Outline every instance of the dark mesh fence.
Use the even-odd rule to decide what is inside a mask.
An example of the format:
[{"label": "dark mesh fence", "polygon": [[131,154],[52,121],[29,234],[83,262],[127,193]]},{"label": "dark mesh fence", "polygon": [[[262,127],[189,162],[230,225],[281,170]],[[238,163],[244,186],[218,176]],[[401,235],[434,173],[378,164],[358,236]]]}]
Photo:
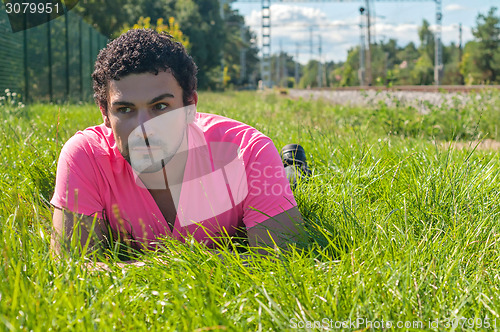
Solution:
[{"label": "dark mesh fence", "polygon": [[19,34],[12,34],[7,15],[3,7],[3,3],[0,3],[0,95],[3,95],[3,90],[8,88],[18,92],[22,92],[23,86],[23,42],[22,38],[19,38]]},{"label": "dark mesh fence", "polygon": [[14,92],[20,93],[25,101],[86,101],[91,100],[92,94],[91,74],[98,51],[106,45],[107,38],[86,23],[77,15],[71,12],[41,25],[22,31],[13,33],[5,9],[4,4],[0,1],[0,96],[6,88]]}]

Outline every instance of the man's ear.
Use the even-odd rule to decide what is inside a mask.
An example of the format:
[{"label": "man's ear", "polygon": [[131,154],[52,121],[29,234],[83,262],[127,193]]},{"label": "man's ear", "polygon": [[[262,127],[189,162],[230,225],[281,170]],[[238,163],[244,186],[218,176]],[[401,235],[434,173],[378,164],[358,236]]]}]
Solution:
[{"label": "man's ear", "polygon": [[194,101],[195,106],[197,106],[198,100],[198,96],[197,91],[194,91],[192,97],[193,103]]},{"label": "man's ear", "polygon": [[191,97],[192,104],[188,105],[187,108],[187,123],[193,123],[195,120],[197,109],[196,107],[198,102],[198,95],[196,91],[194,91]]},{"label": "man's ear", "polygon": [[105,110],[103,106],[99,106],[103,120],[104,123],[106,127],[111,128],[111,126],[108,115],[107,116],[107,111]]}]

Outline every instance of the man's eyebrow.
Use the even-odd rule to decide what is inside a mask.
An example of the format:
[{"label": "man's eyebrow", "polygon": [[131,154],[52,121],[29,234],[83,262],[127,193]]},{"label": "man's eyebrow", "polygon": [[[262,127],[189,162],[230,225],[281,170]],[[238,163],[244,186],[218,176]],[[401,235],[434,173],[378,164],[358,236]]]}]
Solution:
[{"label": "man's eyebrow", "polygon": [[152,99],[149,103],[149,104],[153,104],[165,98],[174,98],[174,95],[170,93],[165,93]]},{"label": "man's eyebrow", "polygon": [[111,106],[134,106],[134,104],[130,102],[124,101],[115,101],[113,102],[112,102]]},{"label": "man's eyebrow", "polygon": [[[165,98],[174,98],[174,95],[170,93],[165,93],[152,99],[148,104],[153,104]],[[125,101],[115,101],[110,105],[115,106],[133,106],[135,105],[131,102]]]}]

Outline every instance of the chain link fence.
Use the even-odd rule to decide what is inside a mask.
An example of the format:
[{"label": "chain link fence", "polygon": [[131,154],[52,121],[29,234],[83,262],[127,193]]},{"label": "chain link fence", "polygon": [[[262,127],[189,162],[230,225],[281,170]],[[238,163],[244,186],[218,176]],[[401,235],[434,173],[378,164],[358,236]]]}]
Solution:
[{"label": "chain link fence", "polygon": [[107,38],[85,22],[78,15],[68,12],[64,15],[41,25],[18,32],[13,33],[3,3],[0,1],[0,95],[5,89],[22,94],[24,102],[31,102],[48,101],[52,102],[71,101],[90,101],[93,93],[92,88],[91,75],[96,57],[100,49],[106,46]]}]

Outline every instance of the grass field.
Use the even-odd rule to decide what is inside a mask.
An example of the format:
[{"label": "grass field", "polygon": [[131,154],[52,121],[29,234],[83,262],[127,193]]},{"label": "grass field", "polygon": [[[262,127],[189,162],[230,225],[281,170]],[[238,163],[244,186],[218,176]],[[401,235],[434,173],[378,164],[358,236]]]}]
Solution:
[{"label": "grass field", "polygon": [[[22,108],[0,100],[0,246],[0,330],[177,330],[181,331],[331,329],[360,330],[380,328],[414,330],[496,330],[500,329],[500,166],[499,151],[476,149],[469,141],[485,139],[500,140],[500,93],[487,91],[474,98],[469,107],[432,108],[430,113],[423,115],[411,108],[389,109],[382,104],[366,109],[331,106],[321,101],[292,100],[275,94],[235,93],[201,93],[198,111],[218,113],[253,125],[274,140],[278,147],[296,141],[305,147],[314,175],[307,183],[300,183],[294,193],[307,224],[310,240],[307,250],[281,253],[272,260],[255,255],[246,266],[241,258],[225,252],[223,261],[195,242],[184,244],[166,239],[164,253],[146,253],[142,258],[146,266],[121,268],[110,259],[108,272],[87,269],[86,258],[72,252],[61,260],[53,260],[49,252],[51,216],[50,200],[54,185],[58,154],[64,142],[79,129],[100,123],[100,114],[94,105],[34,105]],[[466,149],[454,149],[454,141],[459,141]]]}]

